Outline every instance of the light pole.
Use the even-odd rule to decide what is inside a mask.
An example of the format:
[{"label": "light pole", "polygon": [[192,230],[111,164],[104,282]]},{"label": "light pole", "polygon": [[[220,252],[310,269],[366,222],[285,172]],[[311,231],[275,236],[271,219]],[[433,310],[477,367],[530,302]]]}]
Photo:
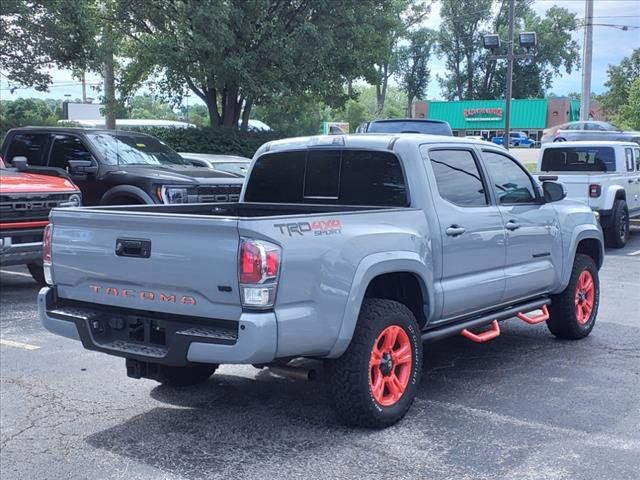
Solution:
[{"label": "light pole", "polygon": [[[514,54],[514,43],[513,38],[515,19],[514,20],[515,0],[510,0],[509,4],[508,25],[507,54],[503,54],[499,55],[493,54],[488,57],[492,60],[507,59],[507,73],[505,103],[505,126],[503,140],[503,146],[508,150],[510,145],[510,122],[513,74],[513,64],[515,59],[522,58],[533,58],[533,54]],[[536,45],[537,39],[535,32],[521,32],[519,35],[519,45],[528,51]],[[498,34],[492,33],[483,36],[483,43],[484,47],[494,52],[501,46],[501,40]]]},{"label": "light pole", "polygon": [[583,62],[582,81],[581,103],[580,112],[580,120],[585,121],[589,120],[590,103],[591,83],[592,57],[592,45],[593,41],[592,37],[593,21],[593,0],[586,0],[585,7],[585,26],[583,50],[584,64]]}]

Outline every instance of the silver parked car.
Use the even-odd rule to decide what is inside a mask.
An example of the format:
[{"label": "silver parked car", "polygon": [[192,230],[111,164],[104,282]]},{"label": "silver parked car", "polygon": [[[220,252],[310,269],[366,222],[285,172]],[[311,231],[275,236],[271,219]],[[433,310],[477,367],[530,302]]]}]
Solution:
[{"label": "silver parked car", "polygon": [[614,125],[601,121],[591,121],[576,121],[563,124],[544,130],[541,143],[568,141],[590,141],[594,140],[615,141],[633,141],[640,144],[640,132],[636,131],[623,131]]},{"label": "silver parked car", "polygon": [[220,171],[237,175],[242,177],[246,176],[251,159],[241,156],[214,154],[191,153],[182,152],[178,153],[186,160],[194,165],[214,169]]}]

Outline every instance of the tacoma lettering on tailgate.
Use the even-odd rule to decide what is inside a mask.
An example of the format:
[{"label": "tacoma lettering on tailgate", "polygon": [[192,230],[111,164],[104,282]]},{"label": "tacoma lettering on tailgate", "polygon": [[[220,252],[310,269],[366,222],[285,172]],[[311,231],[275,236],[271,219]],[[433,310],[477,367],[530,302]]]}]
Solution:
[{"label": "tacoma lettering on tailgate", "polygon": [[185,305],[196,305],[196,299],[191,296],[171,294],[146,290],[137,290],[128,288],[106,287],[100,285],[92,284],[88,287],[96,294],[99,295],[114,296],[128,298],[139,298],[140,300],[161,302],[178,303]]}]

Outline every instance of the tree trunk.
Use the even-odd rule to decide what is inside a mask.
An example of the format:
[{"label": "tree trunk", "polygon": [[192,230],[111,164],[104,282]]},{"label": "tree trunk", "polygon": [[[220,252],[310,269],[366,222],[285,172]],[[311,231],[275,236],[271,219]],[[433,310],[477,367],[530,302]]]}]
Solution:
[{"label": "tree trunk", "polygon": [[248,130],[248,123],[250,116],[253,101],[251,99],[247,99],[245,103],[244,109],[242,115],[242,121],[241,130],[245,132]]},{"label": "tree trunk", "polygon": [[472,52],[468,51],[466,55],[466,63],[467,61],[466,70],[466,99],[469,100],[473,99],[474,92],[473,91],[473,77],[474,73],[473,64],[473,57]]},{"label": "tree trunk", "polygon": [[116,129],[116,110],[117,108],[115,94],[114,69],[114,56],[113,33],[111,21],[108,18],[103,25],[103,40],[102,47],[104,55],[103,71],[104,83],[104,104],[105,126],[108,129]]},{"label": "tree trunk", "polygon": [[407,113],[406,111],[407,118],[412,118],[412,110],[413,98],[412,96],[408,96],[407,109]]},{"label": "tree trunk", "polygon": [[237,121],[234,126],[234,120],[237,118],[236,113],[238,109],[238,87],[227,87],[223,94],[223,105],[222,126],[229,128],[237,128]]},{"label": "tree trunk", "polygon": [[218,110],[217,95],[217,91],[214,89],[207,89],[205,92],[206,95],[205,102],[208,110],[210,125],[211,128],[215,128],[221,126],[221,119],[220,114]]}]

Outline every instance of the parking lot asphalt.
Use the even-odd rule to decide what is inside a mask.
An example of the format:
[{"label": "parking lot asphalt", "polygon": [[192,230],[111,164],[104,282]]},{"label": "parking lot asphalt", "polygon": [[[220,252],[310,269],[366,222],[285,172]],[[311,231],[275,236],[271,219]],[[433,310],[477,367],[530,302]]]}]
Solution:
[{"label": "parking lot asphalt", "polygon": [[624,250],[609,250],[600,276],[602,286],[599,318],[591,336],[579,342],[557,341],[543,325],[529,326],[515,320],[503,323],[503,335],[488,344],[476,345],[461,337],[425,345],[425,368],[415,404],[403,421],[384,431],[349,429],[337,423],[325,400],[322,381],[306,382],[282,378],[247,366],[224,366],[204,385],[179,389],[160,386],[152,381],[127,379],[123,359],[83,350],[79,343],[49,334],[38,323],[35,302],[37,287],[21,266],[0,271],[0,478],[5,479],[248,479],[343,478],[454,479],[592,479],[638,480],[640,474],[640,229],[634,229],[631,241]]}]

